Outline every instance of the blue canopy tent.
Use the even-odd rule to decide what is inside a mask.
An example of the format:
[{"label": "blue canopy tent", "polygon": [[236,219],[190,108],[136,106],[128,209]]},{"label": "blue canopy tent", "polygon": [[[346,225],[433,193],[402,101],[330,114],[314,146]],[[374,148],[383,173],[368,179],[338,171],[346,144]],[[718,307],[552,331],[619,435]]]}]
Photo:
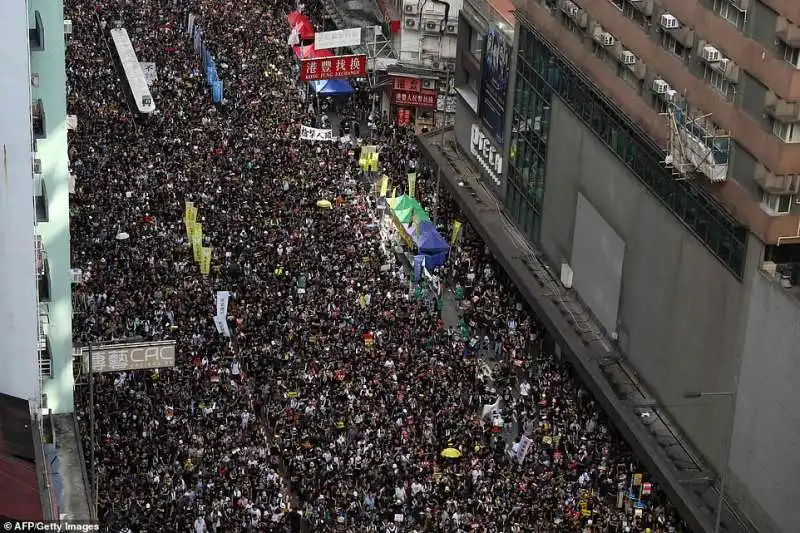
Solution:
[{"label": "blue canopy tent", "polygon": [[420,253],[425,255],[425,262],[426,268],[432,269],[445,263],[449,249],[449,245],[446,239],[442,237],[431,221],[425,220],[420,223],[418,233],[418,237],[414,239]]},{"label": "blue canopy tent", "polygon": [[348,95],[353,93],[353,90],[350,84],[345,79],[332,79],[328,80],[319,80],[310,82],[311,88],[314,92],[321,96],[327,96]]}]

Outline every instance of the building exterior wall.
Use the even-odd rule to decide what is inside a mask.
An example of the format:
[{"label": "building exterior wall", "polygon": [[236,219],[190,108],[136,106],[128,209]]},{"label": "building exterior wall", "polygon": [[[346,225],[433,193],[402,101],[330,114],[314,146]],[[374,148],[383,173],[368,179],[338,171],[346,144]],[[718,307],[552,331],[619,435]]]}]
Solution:
[{"label": "building exterior wall", "polygon": [[63,27],[63,2],[59,0],[30,0],[29,13],[39,12],[44,28],[44,50],[31,53],[31,72],[39,74],[39,87],[34,89],[34,97],[42,99],[45,111],[47,136],[37,142],[38,156],[42,163],[42,172],[46,188],[48,211],[48,222],[39,222],[38,231],[42,238],[48,261],[50,285],[49,320],[49,338],[52,362],[52,377],[44,381],[44,391],[48,399],[48,407],[57,413],[71,412],[73,408],[72,337],[72,317],[69,232],[69,175],[67,145],[66,104],[65,42]]},{"label": "building exterior wall", "polygon": [[[576,208],[579,194],[583,195],[625,243],[621,289],[617,295],[619,309],[617,330],[620,347],[666,405],[684,404],[683,394],[701,386],[705,390],[732,390],[738,359],[742,285],[642,187],[618,158],[601,143],[560,99],[553,98],[547,157],[547,173],[540,243],[547,257],[558,266],[563,261],[572,263]],[[724,402],[705,402],[671,409],[681,427],[710,461],[719,467],[723,463],[727,406]],[[589,293],[603,288],[587,286],[582,291],[589,302]]]},{"label": "building exterior wall", "polygon": [[800,380],[800,311],[796,295],[784,289],[760,271],[753,271],[749,285],[750,303],[747,314],[743,354],[737,392],[735,426],[730,468],[736,476],[731,488],[746,503],[750,495],[758,504],[744,509],[751,517],[762,512],[772,518],[778,530],[786,533],[797,531],[797,521],[790,509],[800,497],[800,488],[795,477],[800,470],[800,457],[796,452],[800,436],[800,417],[797,412],[796,387]]},{"label": "building exterior wall", "polygon": [[37,311],[33,198],[31,106],[27,10],[25,0],[8,0],[0,3],[0,18],[3,22],[3,30],[0,34],[0,48],[3,52],[0,68],[0,101],[2,105],[0,124],[0,139],[3,162],[0,179],[0,293],[2,300],[0,307],[0,392],[38,403],[40,394],[37,355]]},{"label": "building exterior wall", "polygon": [[[798,378],[798,344],[800,309],[794,296],[759,271],[765,249],[755,236],[744,234],[721,215],[712,215],[715,206],[690,184],[656,181],[657,165],[646,166],[647,142],[624,124],[624,117],[577,78],[571,77],[547,51],[519,54],[513,109],[514,130],[508,150],[511,167],[540,168],[520,160],[534,158],[543,165],[540,212],[526,205],[517,216],[507,200],[506,205],[517,225],[528,215],[538,220],[531,237],[557,271],[563,262],[575,267],[575,289],[588,305],[598,301],[598,293],[618,306],[616,334],[619,348],[693,443],[718,472],[728,464],[731,472],[726,491],[762,532],[794,531],[785,509],[800,493],[794,479],[798,461],[790,449],[798,441],[800,426],[791,408],[792,392]],[[625,244],[618,292],[606,290],[614,283],[588,283],[577,267],[576,246],[588,246],[577,241],[576,217],[587,204],[603,220],[593,225],[598,228],[607,224]],[[598,231],[592,242],[598,270],[602,270],[612,239]],[[714,397],[688,399],[683,396],[690,391],[723,393]],[[735,431],[730,464],[726,454],[734,411]],[[738,259],[729,252],[734,241],[740,249]],[[709,220],[698,225],[699,213],[704,211]],[[728,235],[729,245],[720,246],[722,234]],[[599,315],[614,305],[596,306]],[[719,226],[709,233],[711,219]],[[527,29],[518,29],[524,42]],[[539,181],[527,180],[532,189]],[[677,194],[688,195],[676,203]]]}]

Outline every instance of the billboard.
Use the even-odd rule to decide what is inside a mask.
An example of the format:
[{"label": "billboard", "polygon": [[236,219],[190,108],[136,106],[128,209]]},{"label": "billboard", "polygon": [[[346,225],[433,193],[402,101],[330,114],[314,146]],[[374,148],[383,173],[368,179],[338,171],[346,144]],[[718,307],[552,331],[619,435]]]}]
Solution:
[{"label": "billboard", "polygon": [[480,115],[483,123],[493,140],[502,146],[504,139],[505,107],[506,97],[508,88],[511,53],[510,47],[499,30],[493,29],[486,36],[482,61],[480,107]]},{"label": "billboard", "polygon": [[[160,342],[130,343],[124,343],[92,347],[91,360],[92,373],[97,373],[138,370],[171,367],[175,366],[175,341],[158,341]],[[84,372],[89,373],[89,349],[83,346],[81,353],[83,368]]]},{"label": "billboard", "polygon": [[361,27],[315,33],[314,49],[319,50],[332,49],[336,48],[357,46],[361,44]]},{"label": "billboard", "polygon": [[300,81],[308,81],[325,80],[339,78],[362,77],[366,77],[366,65],[367,67],[366,55],[362,54],[350,55],[305,59],[301,60],[299,78]]},{"label": "billboard", "polygon": [[438,100],[438,94],[434,91],[415,92],[394,90],[392,93],[392,100],[393,104],[401,106],[425,108],[432,109],[436,109]]}]

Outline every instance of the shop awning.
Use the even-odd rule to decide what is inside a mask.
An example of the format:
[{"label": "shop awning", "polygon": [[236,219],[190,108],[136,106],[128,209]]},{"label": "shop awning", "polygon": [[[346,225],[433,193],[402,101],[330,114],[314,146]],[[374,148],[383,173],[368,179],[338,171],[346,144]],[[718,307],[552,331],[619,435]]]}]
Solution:
[{"label": "shop awning", "polygon": [[314,47],[314,44],[304,45],[306,46],[298,45],[293,47],[293,52],[298,59],[308,59],[328,57],[332,57],[335,55],[328,50],[323,49],[319,50]]}]

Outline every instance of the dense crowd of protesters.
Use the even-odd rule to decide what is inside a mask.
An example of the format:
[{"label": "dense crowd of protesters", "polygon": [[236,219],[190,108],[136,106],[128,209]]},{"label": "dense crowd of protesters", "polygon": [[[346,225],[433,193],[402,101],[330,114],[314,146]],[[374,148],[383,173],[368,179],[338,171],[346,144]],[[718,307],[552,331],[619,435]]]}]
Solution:
[{"label": "dense crowd of protesters", "polygon": [[[340,107],[336,126],[352,143],[300,141],[299,125],[325,126],[318,103],[307,100],[296,83],[285,15],[296,5],[276,0],[117,1],[67,0],[66,13],[76,28],[68,46],[69,113],[79,116],[78,129],[70,134],[70,160],[77,179],[71,222],[73,264],[85,273],[75,295],[87,303],[87,312],[74,317],[75,341],[101,343],[120,339],[177,340],[175,368],[95,375],[96,458],[99,519],[108,531],[153,532],[221,532],[297,530],[301,515],[308,531],[389,532],[678,532],[686,529],[656,487],[643,491],[650,482],[590,395],[545,348],[544,335],[477,236],[466,223],[446,265],[437,271],[449,287],[438,306],[426,305],[411,286],[403,262],[381,243],[373,182],[359,170],[356,137],[380,147],[382,169],[402,191],[407,170],[419,170],[418,195],[429,209],[435,196],[443,235],[460,213],[450,199],[434,191],[430,172],[418,160],[412,131],[385,123],[365,93]],[[148,120],[135,119],[125,105],[124,88],[102,39],[118,23],[128,30],[140,60],[156,62],[158,80],[150,87],[159,110]],[[187,9],[196,14],[225,81],[225,102],[213,106],[190,41],[181,28]],[[185,201],[195,202],[207,246],[213,246],[212,272],[200,276],[183,225]],[[231,291],[229,317],[232,339],[219,334],[213,320],[217,290]],[[84,390],[77,397],[85,447],[89,448],[89,408]],[[458,325],[443,323],[439,307],[456,305],[463,318]],[[321,7],[309,1],[304,8],[314,21]],[[332,202],[331,210],[318,207],[318,199]]]}]

